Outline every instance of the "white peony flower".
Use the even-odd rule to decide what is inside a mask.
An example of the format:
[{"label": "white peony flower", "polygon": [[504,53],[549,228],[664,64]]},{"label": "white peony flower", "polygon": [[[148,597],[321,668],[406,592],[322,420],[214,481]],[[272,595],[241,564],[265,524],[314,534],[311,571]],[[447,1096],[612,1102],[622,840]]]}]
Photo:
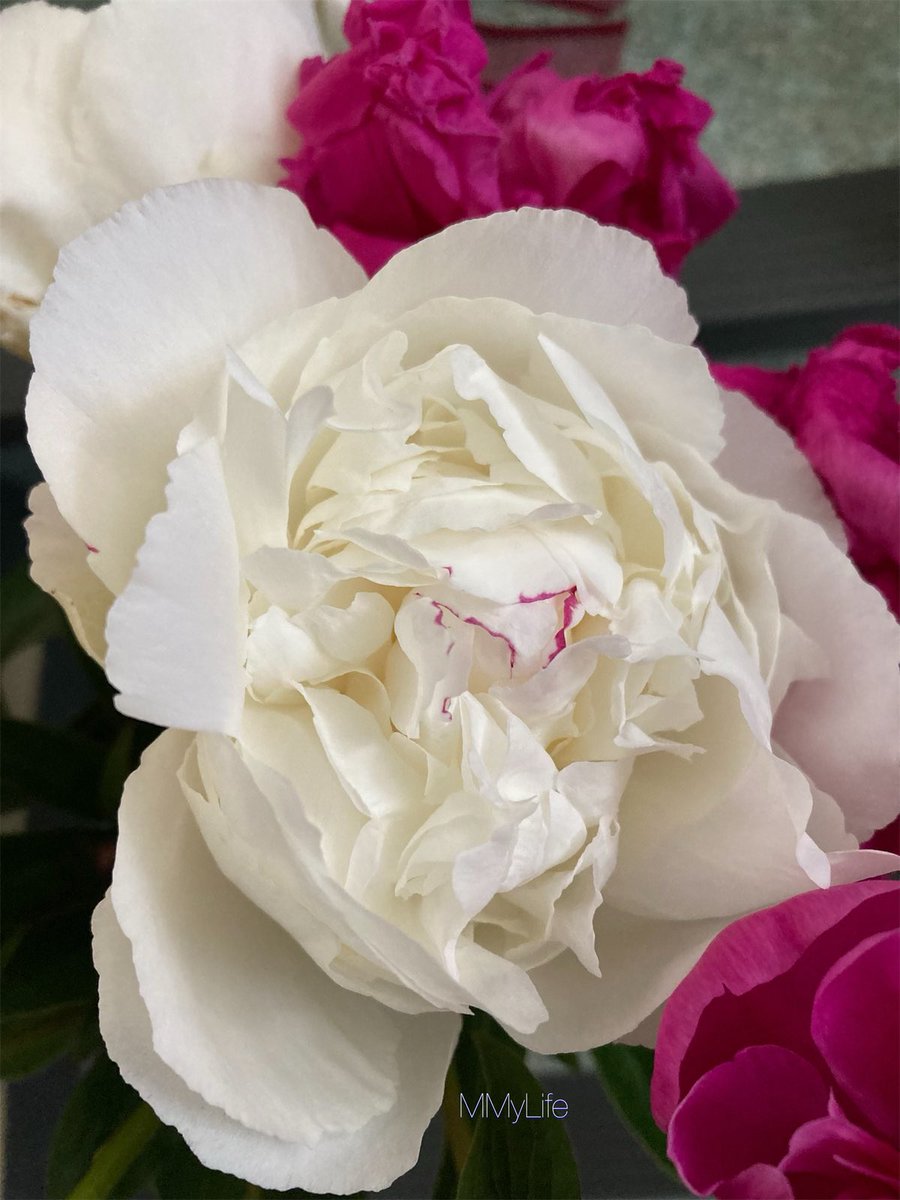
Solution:
[{"label": "white peony flower", "polygon": [[228,0],[227,20],[222,19],[222,0],[116,0],[90,12],[29,0],[0,13],[0,344],[26,354],[29,322],[49,283],[60,246],[153,187],[217,175],[275,184],[281,174],[277,159],[296,150],[296,136],[284,118],[302,59],[334,48],[345,0]]},{"label": "white peony flower", "polygon": [[461,1012],[480,1007],[536,1051],[572,1051],[635,1035],[728,920],[796,893],[889,870],[895,859],[857,846],[894,814],[895,623],[833,539],[836,522],[809,467],[782,432],[740,396],[719,394],[698,351],[684,297],[640,239],[569,212],[518,211],[459,225],[396,256],[371,282],[290,194],[248,185],[210,181],[153,193],[67,247],[32,333],[36,372],[27,403],[31,443],[48,482],[36,491],[30,529],[35,578],[63,602],[83,643],[106,667],[122,711],[168,727],[126,787],[114,881],[94,924],[104,1038],[122,1072],[207,1163],[269,1186],[342,1192],[383,1187],[415,1161],[421,1134],[438,1103]]}]

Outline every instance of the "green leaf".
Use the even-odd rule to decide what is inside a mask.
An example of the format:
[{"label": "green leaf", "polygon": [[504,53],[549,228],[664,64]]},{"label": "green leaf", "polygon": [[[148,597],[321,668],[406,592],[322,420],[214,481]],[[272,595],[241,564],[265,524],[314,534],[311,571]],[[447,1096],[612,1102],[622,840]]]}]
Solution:
[{"label": "green leaf", "polygon": [[97,805],[100,810],[110,816],[114,816],[120,803],[125,782],[137,764],[137,756],[135,752],[135,722],[128,721],[120,730],[115,738],[105,759],[97,795]]},{"label": "green leaf", "polygon": [[66,622],[62,611],[53,599],[33,582],[29,576],[27,562],[5,573],[0,580],[0,660],[6,661],[12,654],[30,644],[43,641],[52,636],[66,633]]},{"label": "green leaf", "polygon": [[135,1179],[135,1167],[153,1142],[161,1127],[160,1120],[146,1103],[142,1102],[121,1121],[110,1135],[94,1152],[89,1167],[68,1194],[69,1200],[107,1200],[111,1197],[130,1196],[140,1185],[140,1177]]},{"label": "green leaf", "polygon": [[3,983],[3,1011],[8,1016],[36,1013],[62,1006],[94,1003],[97,990],[97,979],[91,955],[91,917],[93,905],[75,907],[42,918],[17,930],[13,940],[13,947],[4,964]]},{"label": "green leaf", "polygon": [[482,1022],[474,1022],[468,1031],[464,1028],[463,1041],[468,1040],[474,1052],[480,1085],[475,1093],[464,1089],[472,1086],[472,1060],[463,1050],[460,1079],[470,1081],[462,1086],[468,1110],[474,1108],[481,1094],[485,1092],[499,1109],[508,1094],[520,1114],[517,1120],[505,1112],[478,1117],[470,1152],[460,1174],[457,1196],[462,1200],[576,1200],[580,1195],[578,1173],[563,1121],[545,1112],[541,1086],[524,1064],[520,1049]]},{"label": "green leaf", "polygon": [[109,813],[102,803],[101,794],[105,766],[103,749],[91,740],[69,730],[4,717],[0,724],[3,752],[0,758],[0,790],[4,810],[41,802],[73,814],[93,819],[109,817]]},{"label": "green leaf", "polygon": [[437,1174],[433,1190],[433,1200],[452,1200],[457,1195],[458,1183],[458,1178],[452,1152],[446,1141],[443,1146]]},{"label": "green leaf", "polygon": [[47,1065],[76,1046],[94,1017],[94,1007],[89,1005],[70,1005],[45,1010],[38,1013],[6,1016],[0,1023],[0,1075],[4,1079],[20,1078]]},{"label": "green leaf", "polygon": [[103,1051],[81,1079],[71,1094],[55,1131],[50,1152],[47,1193],[51,1200],[61,1200],[69,1194],[89,1169],[94,1153],[113,1133],[122,1120],[141,1105],[140,1097],[122,1078],[117,1068]]},{"label": "green leaf", "polygon": [[666,1136],[653,1120],[650,1103],[650,1085],[653,1069],[653,1051],[644,1047],[618,1044],[610,1044],[591,1051],[606,1093],[636,1139],[662,1169],[677,1179],[678,1175],[666,1152]]}]

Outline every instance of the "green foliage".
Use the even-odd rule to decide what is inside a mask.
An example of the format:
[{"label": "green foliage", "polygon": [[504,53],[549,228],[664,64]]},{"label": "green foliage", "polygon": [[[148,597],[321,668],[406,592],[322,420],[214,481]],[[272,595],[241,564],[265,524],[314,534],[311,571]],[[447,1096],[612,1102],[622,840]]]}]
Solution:
[{"label": "green foliage", "polygon": [[666,1154],[666,1136],[653,1120],[650,1103],[650,1085],[653,1069],[653,1051],[644,1047],[610,1044],[591,1051],[601,1080],[608,1096],[634,1136],[660,1167],[676,1179],[678,1174]]},{"label": "green foliage", "polygon": [[0,933],[5,950],[8,940],[18,941],[24,931],[57,915],[76,909],[90,911],[105,892],[111,872],[114,843],[110,833],[68,829],[7,834],[0,839],[2,870],[0,877]]},{"label": "green foliage", "polygon": [[52,1008],[37,1012],[4,1016],[0,1025],[0,1075],[5,1080],[21,1078],[41,1068],[76,1047],[84,1036],[93,1018],[94,1006],[72,1005]]},{"label": "green foliage", "polygon": [[90,943],[90,914],[108,884],[112,845],[110,835],[64,830],[6,835],[2,838],[2,875],[0,879],[0,955],[3,965],[3,1009],[0,1069],[4,1078],[17,1078],[46,1065],[64,1053],[76,1052],[84,1045],[96,1020],[96,977],[92,965]]},{"label": "green foliage", "polygon": [[[505,1114],[498,1116],[490,1115],[478,1117],[466,1160],[459,1173],[457,1196],[462,1200],[576,1200],[581,1195],[578,1174],[564,1122],[551,1116],[513,1119]],[[465,1021],[456,1063],[460,1088],[471,1107],[476,1097],[486,1091],[499,1106],[508,1092],[517,1106],[527,1099],[529,1114],[541,1113],[542,1087],[524,1064],[523,1052],[497,1026],[481,1017]]]},{"label": "green foliage", "polygon": [[105,756],[102,746],[73,731],[4,717],[0,725],[3,752],[0,758],[0,791],[4,811],[40,802],[80,817],[95,819],[109,818],[110,812],[101,802],[101,784],[104,776]]},{"label": "green foliage", "polygon": [[122,1080],[118,1070],[105,1053],[100,1054],[73,1090],[56,1130],[51,1148],[46,1191],[51,1200],[61,1200],[69,1195],[89,1170],[96,1151],[114,1134],[116,1130],[141,1104],[139,1095]]},{"label": "green foliage", "polygon": [[46,1192],[50,1200],[104,1200],[112,1196],[123,1200],[151,1187],[162,1200],[241,1200],[252,1197],[300,1200],[309,1194],[301,1191],[268,1192],[242,1180],[202,1165],[177,1131],[161,1123],[102,1050],[74,1090],[60,1120],[52,1143]]},{"label": "green foliage", "polygon": [[29,645],[43,641],[52,636],[65,634],[66,624],[62,611],[53,599],[33,582],[29,576],[27,562],[20,565],[5,573],[0,580],[0,661],[4,662],[17,651]]}]

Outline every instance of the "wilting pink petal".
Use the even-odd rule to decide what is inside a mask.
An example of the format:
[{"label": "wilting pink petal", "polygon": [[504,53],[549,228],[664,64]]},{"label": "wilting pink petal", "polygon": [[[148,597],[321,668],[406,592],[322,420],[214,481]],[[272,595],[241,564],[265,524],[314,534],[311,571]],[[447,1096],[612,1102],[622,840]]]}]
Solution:
[{"label": "wilting pink petal", "polygon": [[603,222],[627,228],[652,242],[666,272],[676,273],[689,249],[716,230],[736,210],[738,200],[730,186],[699,148],[698,136],[713,115],[709,104],[680,86],[685,70],[677,63],[661,60],[644,74],[628,73],[606,80],[594,75],[562,80],[549,65],[546,53],[525,64],[499,85],[492,96],[490,112],[502,131],[500,154],[500,186],[506,206],[571,207]]},{"label": "wilting pink petal", "polygon": [[303,139],[297,156],[283,162],[289,174],[283,183],[302,197],[316,222],[332,230],[369,271],[376,269],[397,249],[464,218],[485,214],[501,208],[497,177],[498,130],[487,113],[478,78],[487,58],[483,44],[472,26],[467,0],[352,0],[344,27],[351,48],[325,62],[316,58],[301,65],[299,92],[286,114]]}]

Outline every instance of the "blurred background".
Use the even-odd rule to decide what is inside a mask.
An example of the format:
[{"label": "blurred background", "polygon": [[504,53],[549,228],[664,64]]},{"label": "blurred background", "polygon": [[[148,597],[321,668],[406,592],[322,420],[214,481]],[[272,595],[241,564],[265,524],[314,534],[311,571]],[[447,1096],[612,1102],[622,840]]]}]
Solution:
[{"label": "blurred background", "polygon": [[[566,74],[648,69],[657,57],[677,59],[687,67],[685,84],[710,102],[717,114],[704,138],[704,149],[741,192],[741,211],[721,232],[690,255],[682,279],[701,325],[700,345],[715,359],[782,367],[854,322],[897,320],[900,211],[898,181],[900,5],[894,0],[584,0],[558,4],[519,0],[472,0],[475,16],[491,46],[493,78],[545,47],[555,51],[557,68]],[[568,1125],[581,1166],[584,1197],[660,1197],[684,1194],[647,1159],[609,1107],[595,1078],[569,1074],[556,1062],[541,1066],[549,1088],[569,1101]],[[63,1063],[4,1090],[1,1194],[15,1200],[42,1198],[50,1134],[73,1081],[73,1069]],[[1,405],[2,573],[20,568],[26,552],[21,527],[27,492],[39,478],[25,442],[23,406],[30,368],[5,353],[0,364]],[[5,663],[1,687],[5,714],[61,723],[82,704],[86,684],[68,647],[60,640],[44,651],[28,647]],[[384,1196],[412,1197],[429,1195],[438,1153],[438,1130],[431,1128],[419,1166]]]}]

